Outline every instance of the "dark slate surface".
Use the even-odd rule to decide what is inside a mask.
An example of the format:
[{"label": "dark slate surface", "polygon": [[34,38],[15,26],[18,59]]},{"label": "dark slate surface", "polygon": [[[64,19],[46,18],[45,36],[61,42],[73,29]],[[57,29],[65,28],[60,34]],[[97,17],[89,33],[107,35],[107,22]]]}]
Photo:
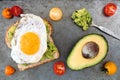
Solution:
[{"label": "dark slate surface", "polygon": [[[60,52],[60,58],[51,62],[32,69],[31,69],[21,72],[17,69],[17,66],[15,62],[13,61],[12,60],[10,56],[10,50],[6,45],[4,40],[5,34],[6,29],[12,24],[16,21],[20,19],[21,18],[15,17],[12,19],[4,19],[0,14],[0,80],[119,80],[120,74],[119,68],[120,66],[120,41],[115,39],[112,37],[104,33],[93,27],[90,27],[89,30],[85,31],[81,31],[83,30],[77,26],[72,22],[71,17],[72,12],[78,9],[80,9],[84,7],[88,9],[91,14],[92,14],[94,22],[98,25],[104,26],[105,27],[113,31],[117,34],[119,35],[120,33],[120,1],[114,0],[116,1],[108,0],[39,0],[41,1],[35,0],[29,0],[21,1],[0,1],[0,13],[4,7],[10,7],[14,5],[18,5],[22,7],[24,11],[24,13],[33,13],[33,14],[41,16],[43,18],[45,18],[50,21],[53,26],[54,30],[53,36],[55,43],[58,48]],[[74,71],[70,70],[66,65],[66,73],[62,76],[58,76],[53,73],[53,66],[54,62],[58,61],[62,61],[66,63],[66,59],[74,45],[81,37],[91,33],[96,33],[104,35],[108,41],[109,47],[109,51],[107,57],[99,64],[89,68],[79,71]],[[118,68],[118,71],[116,75],[110,76],[106,75],[105,73],[101,71],[101,66],[107,61],[113,61],[117,64]],[[102,10],[105,4],[109,3],[107,2],[113,2],[117,4],[119,6],[115,15],[111,17],[107,17],[103,15]],[[63,17],[61,21],[55,22],[51,20],[50,19],[48,15],[49,11],[52,7],[56,7],[56,6],[61,8],[63,12]],[[16,72],[14,75],[7,77],[4,73],[4,69],[6,65],[11,65],[16,68]]]}]

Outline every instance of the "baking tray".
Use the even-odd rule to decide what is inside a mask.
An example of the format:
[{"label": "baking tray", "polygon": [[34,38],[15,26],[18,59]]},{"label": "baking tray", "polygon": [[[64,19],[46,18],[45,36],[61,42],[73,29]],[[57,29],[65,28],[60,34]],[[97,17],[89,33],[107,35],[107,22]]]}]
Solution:
[{"label": "baking tray", "polygon": [[[6,46],[4,38],[5,37],[5,33],[8,27],[9,26],[21,18],[18,17],[15,17],[11,19],[4,19],[0,14],[0,80],[119,80],[120,73],[119,69],[120,65],[120,41],[108,35],[93,27],[90,27],[89,30],[85,31],[84,31],[79,27],[72,22],[71,17],[72,12],[78,9],[85,8],[92,14],[93,20],[97,25],[100,25],[105,27],[111,30],[117,34],[119,35],[120,33],[120,8],[119,10],[120,5],[120,1],[115,0],[23,0],[25,1],[19,0],[21,1],[0,1],[0,12],[6,7],[10,7],[14,5],[18,5],[22,7],[24,11],[24,13],[32,13],[48,20],[53,25],[54,31],[53,35],[52,35],[56,45],[58,48],[60,52],[60,58],[51,62],[44,64],[35,68],[20,72],[17,68],[17,67],[16,63],[12,60],[10,56],[10,52],[11,50]],[[55,75],[53,71],[53,64],[57,61],[62,61],[66,64],[66,60],[70,52],[75,44],[79,39],[85,35],[89,34],[91,33],[95,33],[102,34],[107,40],[109,45],[109,49],[108,54],[104,60],[98,64],[92,67],[78,71],[74,71],[70,70],[66,65],[66,73],[64,75],[60,76]],[[105,74],[105,73],[101,71],[101,68],[106,61],[113,61],[117,64],[118,68],[118,70],[116,74],[112,76],[109,76]],[[108,17],[104,16],[102,11],[105,4],[110,3],[108,2],[113,2],[117,4],[119,6],[115,15],[111,17]],[[49,10],[53,7],[59,7],[61,8],[63,12],[63,17],[61,21],[55,22],[49,19]],[[5,76],[4,71],[4,69],[6,65],[11,65],[16,68],[16,72],[14,75],[10,76]]]}]

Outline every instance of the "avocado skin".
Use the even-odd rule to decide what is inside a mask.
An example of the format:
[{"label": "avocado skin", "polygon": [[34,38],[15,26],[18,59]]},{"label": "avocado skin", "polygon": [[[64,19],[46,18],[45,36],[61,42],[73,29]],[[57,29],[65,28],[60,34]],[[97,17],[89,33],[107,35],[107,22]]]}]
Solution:
[{"label": "avocado skin", "polygon": [[98,62],[89,66],[84,67],[80,69],[70,67],[69,62],[69,57],[71,56],[71,52],[68,56],[67,61],[67,65],[70,69],[74,71],[78,70],[82,70],[87,68],[92,67],[98,64],[104,60],[107,55],[107,54],[109,50],[109,46],[108,42],[104,36],[100,34],[95,33],[91,33],[91,34],[86,35],[82,37],[81,38],[75,45],[71,51],[72,52],[75,47],[79,41],[80,41],[86,37],[91,36],[89,35],[94,35],[101,36],[104,40],[106,43],[107,48],[106,53],[102,59]]}]

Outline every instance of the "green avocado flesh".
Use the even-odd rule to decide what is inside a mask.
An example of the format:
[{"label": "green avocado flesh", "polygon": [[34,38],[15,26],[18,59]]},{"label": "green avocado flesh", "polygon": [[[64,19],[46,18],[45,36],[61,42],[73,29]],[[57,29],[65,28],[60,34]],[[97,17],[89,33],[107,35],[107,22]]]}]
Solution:
[{"label": "green avocado flesh", "polygon": [[14,25],[9,29],[8,34],[8,40],[10,43],[12,39],[16,29],[16,26]]},{"label": "green avocado flesh", "polygon": [[[95,33],[91,34],[85,36],[78,41],[70,53],[67,59],[67,64],[70,69],[75,70],[79,70],[92,66],[97,64],[103,60],[107,54],[108,50],[108,44],[107,40],[103,36],[99,34],[93,34]],[[95,55],[95,56],[91,58],[87,58],[83,56],[83,50],[86,45],[88,45],[88,43],[92,43],[93,46],[93,42],[94,44],[95,42],[94,47],[91,47],[91,45],[89,45],[89,49],[88,47],[85,52],[88,52],[90,48],[95,49],[92,51],[95,51],[96,49],[97,55]],[[91,53],[90,51],[88,54]]]},{"label": "green avocado flesh", "polygon": [[[50,41],[48,37],[47,39],[47,49],[45,53],[41,59],[40,61],[42,61],[46,59],[54,59],[54,54],[57,50],[57,49],[53,42]],[[9,29],[8,34],[8,39],[11,43],[11,41],[13,37],[17,26],[14,25]],[[46,26],[47,34],[49,34],[49,29],[50,31],[49,27],[50,29],[49,25],[50,26],[48,22],[44,20],[45,26]],[[28,64],[22,64],[25,66],[30,65]]]},{"label": "green avocado flesh", "polygon": [[84,8],[83,9],[77,10],[73,12],[71,18],[73,19],[73,23],[74,22],[79,26],[83,28],[83,30],[87,30],[91,24],[92,22],[92,17],[88,11]]}]

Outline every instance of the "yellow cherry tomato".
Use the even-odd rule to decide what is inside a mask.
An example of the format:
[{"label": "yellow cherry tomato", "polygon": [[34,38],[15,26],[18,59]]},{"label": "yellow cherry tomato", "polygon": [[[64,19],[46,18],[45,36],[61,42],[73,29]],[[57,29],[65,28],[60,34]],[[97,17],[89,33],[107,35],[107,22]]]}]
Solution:
[{"label": "yellow cherry tomato", "polygon": [[8,65],[6,66],[4,71],[7,76],[9,76],[15,73],[15,70],[12,66]]},{"label": "yellow cherry tomato", "polygon": [[106,61],[106,65],[105,63],[104,68],[107,70],[105,71],[108,75],[112,75],[116,73],[117,71],[117,67],[116,63],[115,63],[111,61],[107,62]]},{"label": "yellow cherry tomato", "polygon": [[2,15],[3,17],[9,19],[13,17],[13,16],[10,11],[12,10],[9,8],[5,8],[4,10],[3,8]]},{"label": "yellow cherry tomato", "polygon": [[57,7],[55,7],[51,9],[49,13],[49,16],[52,20],[57,21],[61,19],[63,14],[61,9]]}]

